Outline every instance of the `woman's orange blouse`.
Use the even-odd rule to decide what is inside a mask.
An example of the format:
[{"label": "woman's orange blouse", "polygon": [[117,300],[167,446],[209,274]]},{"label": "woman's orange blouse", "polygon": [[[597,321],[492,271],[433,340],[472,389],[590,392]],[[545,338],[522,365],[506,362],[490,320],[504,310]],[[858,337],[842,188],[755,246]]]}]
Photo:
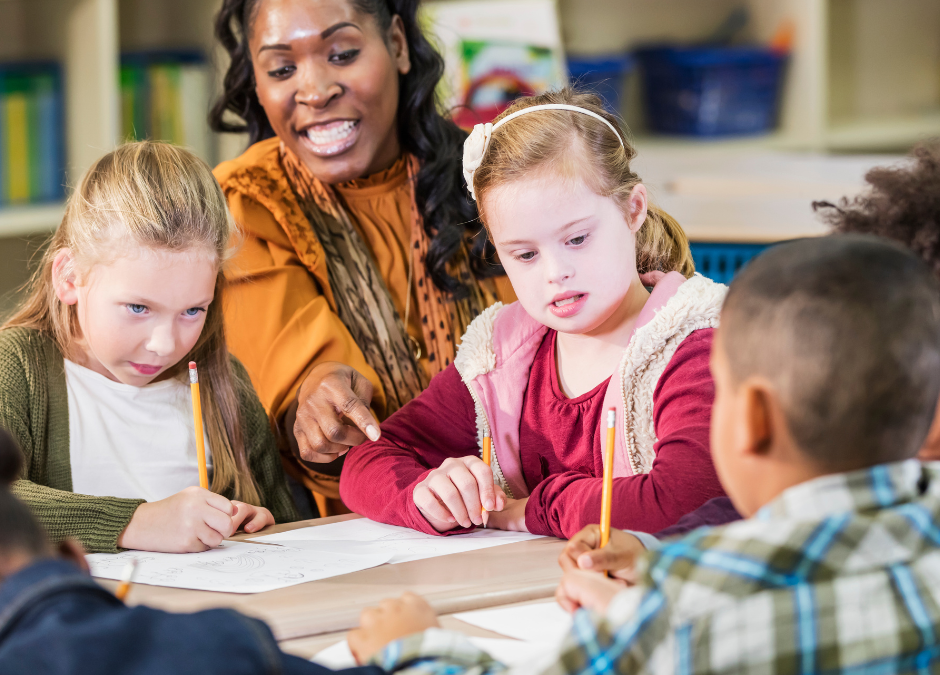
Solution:
[{"label": "woman's orange blouse", "polygon": [[[225,298],[226,331],[230,350],[246,366],[259,396],[275,426],[289,408],[302,381],[316,364],[328,361],[344,362],[368,378],[374,389],[372,408],[382,420],[386,399],[379,380],[336,313],[328,278],[324,251],[297,202],[280,164],[277,137],[252,145],[240,158],[220,164],[214,171],[244,237],[227,270],[228,285]],[[404,158],[385,171],[335,187],[370,251],[400,316],[404,318],[408,284],[411,197]],[[287,469],[316,492],[331,498],[338,498],[337,480],[304,469],[285,451]],[[425,352],[415,293],[412,287],[407,330]],[[507,278],[492,279],[498,297],[506,303],[516,299]]]}]

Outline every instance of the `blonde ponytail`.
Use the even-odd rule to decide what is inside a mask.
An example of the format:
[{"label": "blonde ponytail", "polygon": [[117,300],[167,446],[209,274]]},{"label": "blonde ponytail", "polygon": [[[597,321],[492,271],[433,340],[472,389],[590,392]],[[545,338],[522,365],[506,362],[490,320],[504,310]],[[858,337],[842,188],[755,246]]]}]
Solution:
[{"label": "blonde ponytail", "polygon": [[665,211],[649,204],[647,217],[636,238],[637,270],[641,274],[653,271],[671,272],[676,271],[689,278],[693,275],[695,270],[688,239],[684,231],[677,221]]}]

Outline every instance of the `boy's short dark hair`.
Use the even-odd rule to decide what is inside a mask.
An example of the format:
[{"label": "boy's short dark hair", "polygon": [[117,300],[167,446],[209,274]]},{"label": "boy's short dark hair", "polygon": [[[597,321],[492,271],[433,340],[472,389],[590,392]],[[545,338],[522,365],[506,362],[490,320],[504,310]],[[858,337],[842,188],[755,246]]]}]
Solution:
[{"label": "boy's short dark hair", "polygon": [[752,261],[733,281],[722,311],[720,341],[736,381],[758,374],[770,380],[779,394],[788,426],[797,443],[812,459],[825,466],[850,469],[914,457],[928,433],[940,394],[940,287],[925,264],[910,251],[883,238],[867,235],[835,235],[777,245]]},{"label": "boy's short dark hair", "polygon": [[14,440],[7,431],[0,429],[0,557],[14,553],[20,553],[39,557],[49,552],[50,546],[45,533],[26,505],[14,496],[9,489],[10,484],[19,478],[22,462],[22,453]]}]

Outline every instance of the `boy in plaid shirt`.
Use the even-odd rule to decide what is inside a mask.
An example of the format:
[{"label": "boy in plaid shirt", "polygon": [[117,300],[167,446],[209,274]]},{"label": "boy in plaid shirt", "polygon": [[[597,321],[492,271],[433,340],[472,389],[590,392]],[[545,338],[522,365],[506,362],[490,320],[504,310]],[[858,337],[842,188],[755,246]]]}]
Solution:
[{"label": "boy in plaid shirt", "polygon": [[[568,570],[556,593],[563,606],[576,610],[572,632],[557,652],[520,670],[536,673],[710,673],[752,671],[765,673],[830,672],[877,673],[936,672],[940,663],[940,464],[922,464],[914,458],[930,427],[940,391],[940,289],[925,264],[905,249],[872,236],[836,236],[779,245],[751,263],[730,286],[711,358],[716,391],[711,430],[714,459],[724,488],[746,520],[715,528],[701,528],[650,553],[637,565],[635,586],[578,569]],[[362,627],[348,636],[359,662],[370,660],[388,670],[441,675],[500,672],[506,668],[456,634],[438,629],[432,610],[414,595],[363,612]]]}]

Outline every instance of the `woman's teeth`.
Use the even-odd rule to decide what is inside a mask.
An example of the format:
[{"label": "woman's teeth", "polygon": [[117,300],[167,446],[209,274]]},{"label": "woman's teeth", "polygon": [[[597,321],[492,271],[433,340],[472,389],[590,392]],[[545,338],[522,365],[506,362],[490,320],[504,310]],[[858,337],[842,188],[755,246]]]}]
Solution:
[{"label": "woman's teeth", "polygon": [[353,130],[357,125],[359,121],[344,121],[344,122],[318,127],[311,127],[306,130],[306,134],[309,140],[315,144],[319,145],[323,145],[339,141],[350,135]]},{"label": "woman's teeth", "polygon": [[581,298],[583,294],[578,294],[580,295],[573,296],[569,298],[561,300],[554,302],[555,307],[562,307],[571,304],[575,302]]}]

